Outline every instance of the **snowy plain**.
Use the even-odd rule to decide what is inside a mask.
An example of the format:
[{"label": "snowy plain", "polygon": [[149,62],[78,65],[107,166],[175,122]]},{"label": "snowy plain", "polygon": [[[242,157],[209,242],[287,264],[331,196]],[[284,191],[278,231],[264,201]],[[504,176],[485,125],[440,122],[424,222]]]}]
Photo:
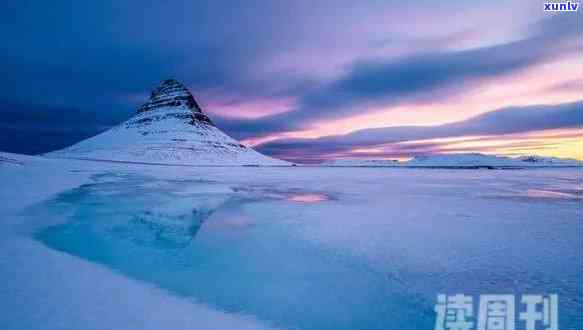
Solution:
[{"label": "snowy plain", "polygon": [[580,277],[583,272],[583,169],[465,170],[397,168],[258,167],[214,167],[168,166],[51,159],[5,154],[0,158],[0,277],[1,329],[433,329],[435,300],[438,293],[492,294],[501,293],[525,294],[558,293],[560,301],[560,329],[578,329],[583,325],[583,284]]}]

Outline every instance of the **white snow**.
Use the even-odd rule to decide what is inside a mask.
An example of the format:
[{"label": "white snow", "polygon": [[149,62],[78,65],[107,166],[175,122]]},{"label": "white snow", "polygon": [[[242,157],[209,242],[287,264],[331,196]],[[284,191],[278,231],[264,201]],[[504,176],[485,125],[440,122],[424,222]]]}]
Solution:
[{"label": "white snow", "polygon": [[[91,175],[110,171],[123,172],[142,172],[140,165],[70,160],[51,159],[0,152],[0,251],[0,302],[2,309],[0,316],[0,329],[8,330],[41,329],[53,330],[62,329],[133,329],[137,330],[156,329],[246,329],[250,330],[270,329],[274,327],[249,315],[225,313],[190,299],[179,298],[153,286],[130,279],[99,265],[50,249],[27,235],[31,230],[65,220],[40,217],[30,224],[22,214],[27,207],[51,198],[60,192],[92,181]],[[158,166],[143,167],[143,172],[160,171]],[[172,172],[174,167],[166,168],[161,172]]]},{"label": "white snow", "polygon": [[[562,328],[580,328],[582,321],[580,297],[583,291],[580,280],[583,225],[583,168],[537,168],[509,171],[397,168],[264,167],[215,167],[169,166],[75,160],[0,154],[0,180],[0,301],[4,309],[0,316],[0,329],[256,329],[275,327],[307,329],[332,328],[336,329],[375,328],[423,329],[432,327],[435,295],[442,292],[474,294],[505,293],[559,293]],[[147,227],[128,227],[123,212],[152,211],[145,224],[173,227],[173,221],[191,213],[191,209],[213,211],[196,235],[192,252],[148,246]],[[110,265],[106,259],[94,259],[59,237],[75,230],[84,235],[83,226],[90,225],[90,238],[104,244],[115,257],[127,257],[133,263]],[[40,232],[53,228],[46,236],[54,241],[42,243],[31,234]],[[141,235],[139,245],[125,238],[128,232]],[[176,226],[169,237],[181,238],[183,227]],[[111,227],[117,229],[104,237],[94,234]],[[119,218],[108,216],[118,210],[122,211]],[[325,197],[304,199],[304,195]]]},{"label": "white snow", "polygon": [[104,267],[61,252],[48,249],[38,242],[20,237],[3,238],[0,244],[0,276],[3,284],[0,293],[3,309],[0,318],[0,328],[5,330],[42,329],[52,330],[61,329],[133,329],[138,330],[153,329],[270,329],[269,325],[250,316],[230,314],[217,310],[195,301],[176,297],[155,287],[129,279]]},{"label": "white snow", "polygon": [[138,114],[127,121],[103,133],[64,149],[46,154],[45,157],[58,158],[68,158],[168,164],[208,166],[229,166],[248,165],[271,166],[286,166],[291,164],[284,161],[265,156],[231,138],[212,125],[201,121],[195,121],[191,124],[192,111],[183,105],[179,106],[163,107]]}]

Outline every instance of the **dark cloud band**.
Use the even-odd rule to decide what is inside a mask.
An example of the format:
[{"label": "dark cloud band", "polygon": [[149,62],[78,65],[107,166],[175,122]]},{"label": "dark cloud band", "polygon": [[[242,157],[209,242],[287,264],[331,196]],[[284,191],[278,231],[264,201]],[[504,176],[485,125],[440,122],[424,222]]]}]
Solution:
[{"label": "dark cloud band", "polygon": [[[403,126],[360,130],[346,135],[331,136],[315,139],[288,139],[278,140],[259,145],[257,149],[265,153],[286,158],[300,157],[303,153],[306,158],[314,158],[323,159],[332,155],[345,153],[357,148],[370,148],[395,143],[442,138],[448,138],[468,136],[492,136],[554,129],[577,128],[583,127],[583,101],[557,105],[547,105],[505,108],[486,113],[464,121],[437,126]],[[408,153],[410,155],[415,153],[414,146],[406,150],[401,150],[403,155]]]}]

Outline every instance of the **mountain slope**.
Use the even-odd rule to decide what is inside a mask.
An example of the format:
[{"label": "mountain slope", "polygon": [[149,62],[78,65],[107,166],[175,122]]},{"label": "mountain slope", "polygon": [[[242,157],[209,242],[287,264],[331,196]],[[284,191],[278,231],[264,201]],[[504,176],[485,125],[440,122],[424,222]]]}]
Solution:
[{"label": "mountain slope", "polygon": [[286,162],[265,156],[233,139],[218,129],[202,111],[190,92],[178,81],[171,79],[162,82],[151,94],[149,101],[140,107],[136,116],[105,132],[64,149],[46,154],[45,156],[63,158],[78,158],[119,161],[194,165],[290,165]]}]

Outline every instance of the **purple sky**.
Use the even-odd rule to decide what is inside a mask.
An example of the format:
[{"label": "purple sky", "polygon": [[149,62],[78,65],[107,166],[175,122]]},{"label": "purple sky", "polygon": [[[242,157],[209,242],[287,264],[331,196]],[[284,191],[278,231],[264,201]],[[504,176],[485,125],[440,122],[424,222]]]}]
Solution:
[{"label": "purple sky", "polygon": [[40,153],[65,146],[104,130],[129,117],[159,81],[173,76],[187,84],[220,129],[268,154],[297,161],[313,161],[341,157],[405,158],[422,153],[459,152],[473,151],[514,155],[531,153],[583,159],[583,18],[581,13],[543,13],[543,1],[384,1],[186,1],[182,2],[102,1],[89,3],[69,1],[37,2],[11,0],[1,14],[3,80],[0,87],[1,130],[0,150],[27,153]]}]

